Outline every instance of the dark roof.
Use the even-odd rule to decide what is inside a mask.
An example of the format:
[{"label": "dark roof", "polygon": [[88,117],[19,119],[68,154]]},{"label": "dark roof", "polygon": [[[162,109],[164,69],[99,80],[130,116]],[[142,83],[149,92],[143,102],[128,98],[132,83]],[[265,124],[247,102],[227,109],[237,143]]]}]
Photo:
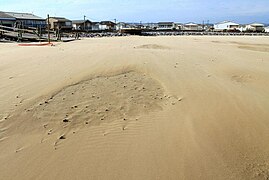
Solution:
[{"label": "dark roof", "polygon": [[72,23],[75,24],[83,24],[84,22],[87,23],[92,23],[90,22],[92,21],[88,20],[83,21],[85,20],[73,20]]},{"label": "dark roof", "polygon": [[98,25],[100,23],[98,22],[91,22],[93,26],[94,25]]},{"label": "dark roof", "polygon": [[9,15],[4,12],[0,11],[0,19],[4,19],[13,20],[17,20],[15,18]]},{"label": "dark roof", "polygon": [[54,19],[58,21],[59,22],[64,22],[68,21],[72,22],[72,21],[63,17],[50,17],[50,19]]},{"label": "dark roof", "polygon": [[33,14],[29,13],[25,13],[9,12],[3,12],[6,14],[14,18],[19,19],[24,19],[29,20],[27,19],[32,20],[46,20],[42,18]]},{"label": "dark roof", "polygon": [[100,24],[103,25],[117,25],[111,21],[101,21]]}]

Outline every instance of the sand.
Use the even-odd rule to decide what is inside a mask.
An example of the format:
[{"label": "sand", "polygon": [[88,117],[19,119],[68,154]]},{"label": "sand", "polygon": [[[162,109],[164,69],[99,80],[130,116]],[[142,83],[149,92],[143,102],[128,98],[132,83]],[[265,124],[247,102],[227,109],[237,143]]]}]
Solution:
[{"label": "sand", "polygon": [[10,180],[51,179],[110,179],[146,179],[269,179],[269,171],[269,42],[267,37],[146,37],[133,36],[129,37],[85,39],[68,43],[57,43],[51,47],[20,47],[15,44],[0,43],[0,179]]}]

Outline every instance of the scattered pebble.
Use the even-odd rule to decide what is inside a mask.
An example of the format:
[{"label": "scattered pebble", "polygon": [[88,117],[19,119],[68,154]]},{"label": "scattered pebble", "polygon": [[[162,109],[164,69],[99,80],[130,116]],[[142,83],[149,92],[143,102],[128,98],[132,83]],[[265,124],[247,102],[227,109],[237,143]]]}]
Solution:
[{"label": "scattered pebble", "polygon": [[62,140],[67,138],[65,136],[65,135],[63,135],[58,138]]}]

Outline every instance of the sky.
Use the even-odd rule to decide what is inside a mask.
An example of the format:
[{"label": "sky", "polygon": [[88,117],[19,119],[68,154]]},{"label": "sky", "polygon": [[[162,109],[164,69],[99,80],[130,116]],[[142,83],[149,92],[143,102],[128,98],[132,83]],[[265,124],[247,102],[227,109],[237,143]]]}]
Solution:
[{"label": "sky", "polygon": [[179,22],[184,23],[191,22],[202,23],[203,21],[211,23],[219,22],[225,20],[229,20],[241,23],[250,23],[254,22],[269,23],[269,0],[27,0],[23,2],[22,0],[0,0],[0,11],[5,11],[26,12],[33,13],[44,18],[49,14],[52,16],[64,17],[73,20],[83,19],[84,14],[90,21],[112,20],[116,19],[121,22],[140,22],[145,23],[167,21]]}]

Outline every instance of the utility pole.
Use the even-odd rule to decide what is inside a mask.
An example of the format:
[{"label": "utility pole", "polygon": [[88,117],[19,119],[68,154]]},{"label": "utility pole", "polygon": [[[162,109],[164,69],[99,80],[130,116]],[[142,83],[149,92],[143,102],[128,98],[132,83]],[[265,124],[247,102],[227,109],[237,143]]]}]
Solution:
[{"label": "utility pole", "polygon": [[117,19],[116,18],[114,19],[115,25],[113,29],[116,30],[117,30]]},{"label": "utility pole", "polygon": [[85,20],[86,16],[84,14],[84,32],[86,29],[85,22],[86,24]]},{"label": "utility pole", "polygon": [[50,43],[50,27],[49,18],[50,18],[48,13],[47,17],[47,21],[48,31],[48,43]]}]

